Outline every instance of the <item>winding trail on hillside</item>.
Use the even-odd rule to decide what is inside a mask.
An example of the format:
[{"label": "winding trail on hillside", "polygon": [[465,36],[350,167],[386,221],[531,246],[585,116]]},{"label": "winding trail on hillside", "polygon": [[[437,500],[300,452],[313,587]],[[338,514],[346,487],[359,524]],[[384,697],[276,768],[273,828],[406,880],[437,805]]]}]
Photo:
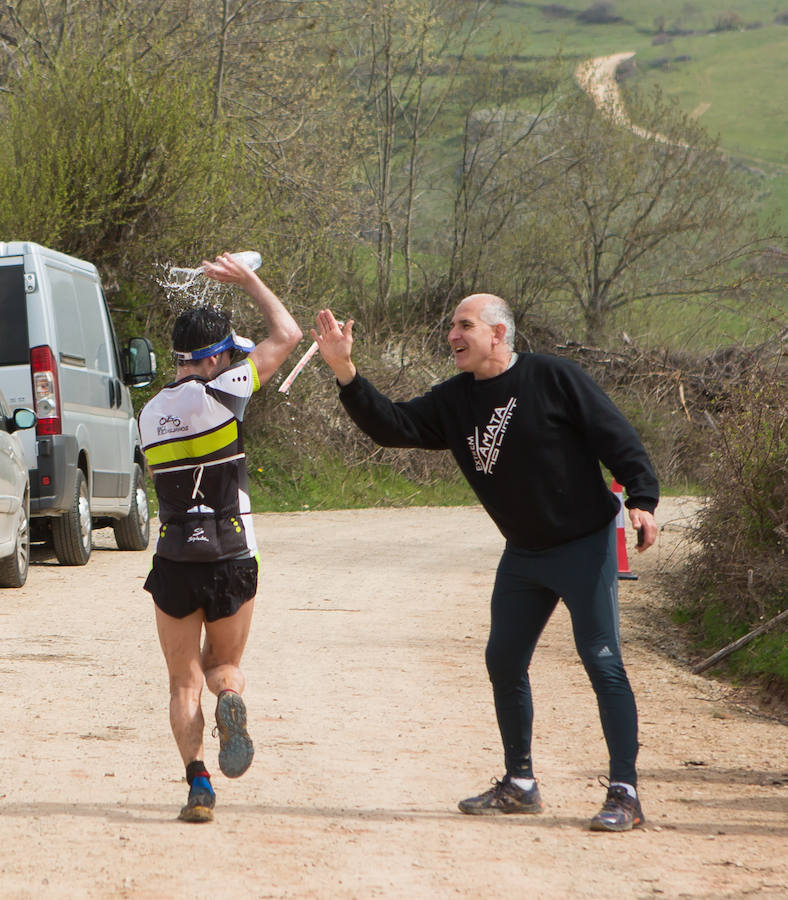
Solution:
[{"label": "winding trail on hillside", "polygon": [[590,97],[601,114],[605,117],[628,129],[633,133],[643,138],[686,148],[687,144],[673,142],[663,135],[648,131],[632,123],[626,111],[616,79],[616,73],[620,65],[636,56],[634,51],[628,51],[607,56],[591,58],[578,65],[575,71],[575,78],[580,87]]},{"label": "winding trail on hillside", "polygon": [[[633,124],[629,118],[616,79],[618,67],[636,55],[634,50],[615,54],[587,59],[576,67],[574,75],[579,86],[590,97],[601,114],[641,137],[688,148],[688,144],[671,142],[664,136],[657,133],[653,133]],[[783,174],[788,172],[787,166],[760,157],[747,155],[746,160],[763,167],[769,172]],[[698,104],[689,116],[697,120],[707,112],[711,105],[708,101]]]}]

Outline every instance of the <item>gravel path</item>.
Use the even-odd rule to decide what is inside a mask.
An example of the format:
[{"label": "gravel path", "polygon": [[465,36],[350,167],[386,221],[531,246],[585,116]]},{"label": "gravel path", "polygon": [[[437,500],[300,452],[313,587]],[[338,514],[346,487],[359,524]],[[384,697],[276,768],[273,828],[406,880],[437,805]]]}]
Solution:
[{"label": "gravel path", "polygon": [[[9,898],[360,898],[727,898],[788,896],[786,726],[744,711],[724,687],[654,647],[668,632],[657,574],[679,558],[693,502],[667,499],[657,511],[663,528],[657,547],[629,561],[640,580],[620,584],[626,661],[641,710],[641,792],[647,827],[630,834],[606,835],[585,830],[605,794],[596,781],[607,765],[592,692],[572,647],[568,617],[560,605],[544,634],[533,665],[536,717],[534,757],[547,809],[541,817],[476,818],[460,815],[455,804],[501,774],[501,754],[483,658],[491,583],[502,539],[479,508],[309,512],[255,517],[264,566],[245,664],[250,727],[258,753],[245,777],[230,782],[218,773],[216,741],[206,732],[206,760],[217,788],[216,822],[195,827],[174,819],[187,793],[167,717],[166,675],[155,635],[151,603],[142,589],[150,554],[118,552],[106,538],[86,568],[64,568],[39,557],[23,590],[2,592],[0,660],[3,675],[0,812],[0,897]],[[213,699],[203,697],[206,719],[212,719]]]}]

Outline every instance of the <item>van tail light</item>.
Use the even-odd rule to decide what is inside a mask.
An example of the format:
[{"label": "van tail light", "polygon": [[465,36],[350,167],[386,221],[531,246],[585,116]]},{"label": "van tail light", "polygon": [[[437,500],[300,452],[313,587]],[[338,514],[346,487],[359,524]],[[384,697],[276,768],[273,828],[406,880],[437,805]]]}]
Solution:
[{"label": "van tail light", "polygon": [[57,370],[54,357],[50,347],[45,345],[32,348],[30,352],[33,393],[36,414],[38,418],[36,433],[40,436],[61,434],[62,429],[59,386]]}]

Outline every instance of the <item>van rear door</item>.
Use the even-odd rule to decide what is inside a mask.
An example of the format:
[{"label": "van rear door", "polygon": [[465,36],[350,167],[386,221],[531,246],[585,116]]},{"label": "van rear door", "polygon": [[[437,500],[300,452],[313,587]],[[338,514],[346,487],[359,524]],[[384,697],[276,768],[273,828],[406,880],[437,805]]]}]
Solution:
[{"label": "van rear door", "polygon": [[[33,408],[32,387],[30,373],[28,326],[23,255],[0,257],[0,385],[11,411],[20,407]],[[33,455],[28,458],[29,465],[35,466],[35,455],[33,447]]]}]

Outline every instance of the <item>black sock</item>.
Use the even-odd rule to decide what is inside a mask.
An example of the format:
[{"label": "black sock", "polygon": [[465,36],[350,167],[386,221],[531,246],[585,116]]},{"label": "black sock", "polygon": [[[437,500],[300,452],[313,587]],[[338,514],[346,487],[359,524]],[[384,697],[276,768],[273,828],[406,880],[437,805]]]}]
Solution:
[{"label": "black sock", "polygon": [[196,760],[189,763],[186,767],[186,779],[190,787],[196,777],[202,777],[206,779],[210,779],[210,775],[207,771],[204,762],[201,760]]}]

